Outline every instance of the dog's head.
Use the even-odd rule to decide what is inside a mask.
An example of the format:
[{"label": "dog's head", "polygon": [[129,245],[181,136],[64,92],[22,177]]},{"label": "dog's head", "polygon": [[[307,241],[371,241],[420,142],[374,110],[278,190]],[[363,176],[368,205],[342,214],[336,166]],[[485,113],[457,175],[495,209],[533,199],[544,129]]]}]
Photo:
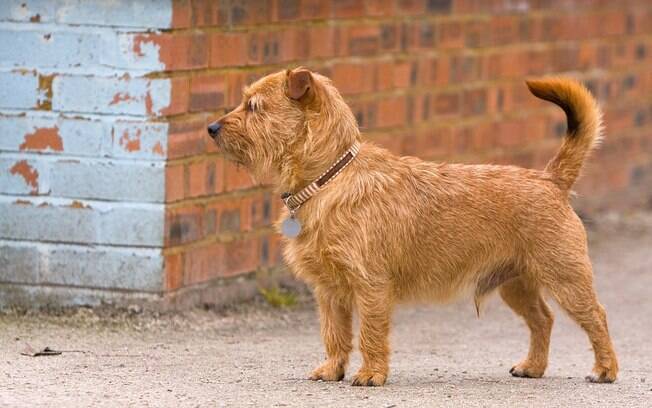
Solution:
[{"label": "dog's head", "polygon": [[242,165],[260,177],[281,173],[288,166],[308,163],[323,170],[320,157],[332,149],[337,149],[340,145],[349,146],[358,135],[357,126],[353,115],[329,79],[304,68],[298,68],[268,75],[245,88],[241,104],[233,110],[208,126],[208,132],[228,159]]}]

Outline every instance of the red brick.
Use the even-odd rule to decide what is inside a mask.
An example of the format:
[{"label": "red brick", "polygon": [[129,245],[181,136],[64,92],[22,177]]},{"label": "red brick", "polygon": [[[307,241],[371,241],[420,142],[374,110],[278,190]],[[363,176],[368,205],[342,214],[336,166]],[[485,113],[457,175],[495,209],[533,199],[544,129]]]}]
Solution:
[{"label": "red brick", "polygon": [[441,93],[433,96],[432,101],[432,107],[434,114],[439,115],[457,115],[460,111],[460,97],[459,92],[454,92]]},{"label": "red brick", "polygon": [[333,66],[331,70],[332,79],[339,92],[344,95],[348,95],[368,92],[372,92],[374,88],[373,77],[369,72],[369,67],[362,64],[340,63]]},{"label": "red brick", "polygon": [[466,47],[473,48],[484,47],[489,46],[492,42],[490,27],[490,24],[484,20],[474,20],[470,21],[467,21],[464,26],[464,42]]},{"label": "red brick", "polygon": [[277,0],[276,5],[277,6],[276,15],[277,20],[284,21],[291,21],[300,18],[301,14],[301,0]]},{"label": "red brick", "polygon": [[172,246],[184,244],[201,239],[202,229],[201,223],[202,221],[202,211],[200,207],[195,205],[190,206],[166,210],[165,219],[165,246]]},{"label": "red brick", "polygon": [[210,243],[197,247],[191,248],[186,252],[184,262],[184,285],[192,285],[209,281],[223,276],[225,268],[225,248],[224,244],[218,243]]},{"label": "red brick", "polygon": [[392,16],[396,13],[395,5],[393,0],[375,0],[377,1],[366,2],[366,15],[371,16]]},{"label": "red brick", "polygon": [[190,90],[188,78],[182,77],[171,78],[171,92],[170,103],[168,107],[162,109],[162,115],[173,115],[187,112],[189,106]]},{"label": "red brick", "polygon": [[211,47],[211,54],[210,67],[220,67],[242,65],[246,65],[248,61],[247,51],[248,41],[246,32],[228,32],[226,33],[215,33],[211,35],[210,45]]},{"label": "red brick", "polygon": [[426,0],[398,0],[396,6],[397,10],[400,14],[409,15],[418,15],[423,13],[426,11],[425,6]]},{"label": "red brick", "polygon": [[332,0],[333,6],[333,13],[336,18],[349,18],[360,17],[364,15],[365,11],[365,6],[363,0]]},{"label": "red brick", "polygon": [[204,221],[209,220],[209,226],[205,225],[205,230],[208,230],[210,234],[235,234],[252,230],[251,221],[251,198],[247,197],[224,199],[211,203],[207,205],[204,214]]},{"label": "red brick", "polygon": [[403,30],[408,30],[402,34],[406,36],[406,38],[402,40],[411,52],[434,49],[437,45],[437,24],[430,21],[422,21],[417,24],[414,24],[410,26],[403,26]]},{"label": "red brick", "polygon": [[375,65],[374,76],[375,82],[373,88],[377,91],[383,91],[390,90],[394,88],[394,62],[381,62],[376,64]]},{"label": "red brick", "polygon": [[438,25],[437,36],[437,47],[443,49],[452,49],[464,47],[465,37],[464,39],[463,23],[456,21],[444,22]]},{"label": "red brick", "polygon": [[426,12],[439,14],[443,14],[451,12],[452,8],[453,0],[426,0]]},{"label": "red brick", "polygon": [[404,96],[399,96],[380,100],[378,103],[378,120],[377,125],[380,127],[384,127],[397,126],[403,124],[407,117],[406,106],[406,100]]},{"label": "red brick", "polygon": [[615,36],[622,35],[626,33],[626,16],[624,12],[616,9],[613,9],[603,14],[600,23],[601,28],[600,33],[604,36]]},{"label": "red brick", "polygon": [[[272,21],[274,12],[272,5],[273,0],[238,0],[240,1],[220,2],[221,7],[218,10],[218,23],[225,26],[238,26],[253,25],[265,23]],[[217,3],[215,0],[203,0],[210,1]]]},{"label": "red brick", "polygon": [[201,33],[183,34],[170,34],[171,40],[161,46],[160,57],[165,65],[167,70],[180,70],[204,68],[208,66],[208,54],[206,51],[209,45],[207,36]]},{"label": "red brick", "polygon": [[204,111],[215,111],[224,107],[225,97],[224,77],[220,75],[202,75],[191,78],[190,112]]},{"label": "red brick", "polygon": [[206,144],[212,142],[206,132],[207,121],[203,120],[192,119],[190,120],[182,120],[170,122],[168,138],[168,158],[171,159],[204,153],[206,149]]},{"label": "red brick", "polygon": [[485,113],[487,109],[487,89],[475,89],[473,90],[468,90],[463,93],[463,103],[462,114],[465,116],[480,115]]},{"label": "red brick", "polygon": [[227,161],[224,167],[224,181],[225,191],[231,191],[244,189],[251,188],[254,184],[253,180],[247,170],[243,168],[239,167],[232,163]]},{"label": "red brick", "polygon": [[302,14],[303,19],[321,19],[326,18],[331,16],[332,8],[332,2],[323,0],[301,0]]},{"label": "red brick", "polygon": [[299,61],[304,60],[310,55],[310,49],[311,43],[309,39],[309,31],[306,29],[299,29],[292,28],[283,30],[279,41],[280,53],[279,58],[281,62]]},{"label": "red brick", "polygon": [[184,165],[167,165],[165,171],[165,180],[166,202],[171,202],[179,200],[184,198]]},{"label": "red brick", "polygon": [[219,8],[219,2],[214,0],[192,0],[192,7],[191,22],[194,27],[215,26],[219,24],[219,16],[218,12]]},{"label": "red brick", "polygon": [[173,71],[207,67],[207,48],[208,44],[206,36],[200,33],[158,33],[156,34],[138,34],[134,36],[133,45],[133,52],[137,55],[142,55],[142,48],[144,44],[151,43],[155,44],[159,49],[159,57],[165,66],[165,70]]},{"label": "red brick", "polygon": [[[528,74],[542,73],[546,71],[546,65],[547,61],[545,52],[539,51],[526,52],[518,51],[510,51],[489,55],[485,61],[484,61],[487,79],[521,78]],[[468,68],[468,78],[478,70]],[[461,60],[460,65],[465,64]],[[450,68],[454,72],[456,68]]]},{"label": "red brick", "polygon": [[527,122],[520,120],[507,120],[501,121],[498,125],[497,144],[502,147],[513,147],[522,144],[527,130]]},{"label": "red brick", "polygon": [[207,159],[207,192],[210,194],[218,194],[223,192],[225,188],[223,175],[225,172],[225,160],[221,157],[216,157],[212,157]]},{"label": "red brick", "polygon": [[425,59],[419,61],[419,77],[424,78],[423,83],[425,85],[447,85],[451,80],[451,74],[452,64],[450,58],[445,56],[438,56],[440,57]]},{"label": "red brick", "polygon": [[239,240],[226,244],[225,243],[224,258],[224,276],[227,277],[249,272],[254,271],[259,265],[258,240],[254,238],[247,238],[249,239]]},{"label": "red brick", "polygon": [[341,40],[345,41],[345,46],[341,48],[348,50],[347,51],[346,55],[353,56],[369,56],[377,54],[380,49],[380,27],[376,26],[354,26],[346,29],[346,34],[341,37]]},{"label": "red brick", "polygon": [[172,27],[177,28],[183,28],[190,27],[191,25],[192,12],[191,7],[191,0],[173,0],[172,17]]},{"label": "red brick", "polygon": [[183,272],[184,264],[183,253],[176,253],[178,254],[165,255],[165,289],[169,291],[179,289],[183,284],[184,277]]},{"label": "red brick", "polygon": [[395,88],[400,89],[405,89],[411,87],[412,83],[412,76],[413,64],[405,62],[401,63],[396,63],[394,66],[394,73],[393,84]]},{"label": "red brick", "polygon": [[197,197],[206,195],[208,193],[207,170],[206,161],[201,161],[199,162],[189,163],[185,169],[185,175],[187,182],[185,197]]},{"label": "red brick", "polygon": [[267,266],[276,266],[284,264],[283,253],[283,243],[279,234],[272,233],[267,236],[269,243],[269,261]]},{"label": "red brick", "polygon": [[270,226],[273,220],[273,205],[272,200],[280,200],[280,197],[273,196],[271,193],[263,193],[261,194],[256,194],[246,201],[247,207],[246,213],[248,224],[250,224],[250,228],[261,228]]},{"label": "red brick", "polygon": [[427,130],[414,133],[412,137],[404,139],[403,154],[418,156],[427,159],[431,159],[451,154],[451,147],[453,135],[452,130],[447,127],[441,127],[439,128],[432,128]]},{"label": "red brick", "polygon": [[338,54],[336,49],[337,43],[337,39],[339,32],[339,28],[328,26],[317,26],[315,27],[311,27],[308,33],[308,37],[305,40],[309,41],[309,57],[314,58],[321,58],[332,57]]},{"label": "red brick", "polygon": [[492,18],[489,29],[493,37],[491,41],[494,45],[498,46],[510,44],[519,41],[519,36],[518,15],[499,15]]}]

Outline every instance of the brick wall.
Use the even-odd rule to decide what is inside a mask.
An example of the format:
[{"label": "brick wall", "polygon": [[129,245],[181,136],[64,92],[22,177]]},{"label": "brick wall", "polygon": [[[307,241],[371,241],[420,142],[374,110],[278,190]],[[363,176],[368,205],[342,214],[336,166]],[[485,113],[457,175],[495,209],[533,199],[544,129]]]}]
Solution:
[{"label": "brick wall", "polygon": [[[0,224],[0,258],[8,260],[0,278],[33,297],[56,291],[82,300],[164,293],[170,298],[212,303],[242,293],[240,279],[267,275],[281,269],[280,242],[270,227],[280,208],[280,200],[265,187],[253,185],[247,174],[222,159],[205,134],[205,125],[239,103],[242,86],[270,72],[302,64],[332,77],[350,104],[367,138],[401,154],[417,155],[426,159],[482,163],[509,163],[541,169],[558,147],[566,126],[562,111],[529,95],[522,79],[561,72],[583,80],[601,101],[605,111],[606,139],[577,188],[576,208],[587,214],[600,210],[652,207],[652,3],[644,0],[378,0],[283,0],[89,1],[70,6],[70,1],[14,1],[0,12],[0,44],[13,43],[13,47],[0,46],[0,204],[5,207]],[[224,289],[223,282],[237,282]]]}]

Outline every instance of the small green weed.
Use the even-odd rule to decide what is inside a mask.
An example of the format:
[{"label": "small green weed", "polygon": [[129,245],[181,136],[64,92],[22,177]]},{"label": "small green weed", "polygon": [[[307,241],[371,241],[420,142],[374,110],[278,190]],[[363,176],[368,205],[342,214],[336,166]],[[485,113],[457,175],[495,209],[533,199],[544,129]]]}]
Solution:
[{"label": "small green weed", "polygon": [[263,296],[268,303],[274,307],[281,308],[290,307],[294,306],[297,302],[297,298],[296,294],[291,292],[274,287],[269,289],[259,288],[259,291]]}]

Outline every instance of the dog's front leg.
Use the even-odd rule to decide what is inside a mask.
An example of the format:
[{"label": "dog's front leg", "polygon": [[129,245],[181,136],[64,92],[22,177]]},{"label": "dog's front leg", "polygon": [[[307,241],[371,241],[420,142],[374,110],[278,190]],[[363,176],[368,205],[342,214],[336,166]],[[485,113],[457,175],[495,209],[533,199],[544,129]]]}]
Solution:
[{"label": "dog's front leg", "polygon": [[381,290],[373,294],[367,293],[360,293],[356,295],[356,303],[360,320],[360,334],[359,345],[363,360],[363,365],[353,378],[352,386],[382,386],[386,381],[389,369],[389,334],[392,306],[389,296],[383,296]]},{"label": "dog's front leg", "polygon": [[309,378],[312,380],[339,381],[343,379],[345,374],[345,370],[348,363],[349,355],[352,349],[352,306],[351,297],[330,291],[317,288],[315,294],[319,307],[321,330],[321,334],[327,353],[327,360],[314,370]]}]

